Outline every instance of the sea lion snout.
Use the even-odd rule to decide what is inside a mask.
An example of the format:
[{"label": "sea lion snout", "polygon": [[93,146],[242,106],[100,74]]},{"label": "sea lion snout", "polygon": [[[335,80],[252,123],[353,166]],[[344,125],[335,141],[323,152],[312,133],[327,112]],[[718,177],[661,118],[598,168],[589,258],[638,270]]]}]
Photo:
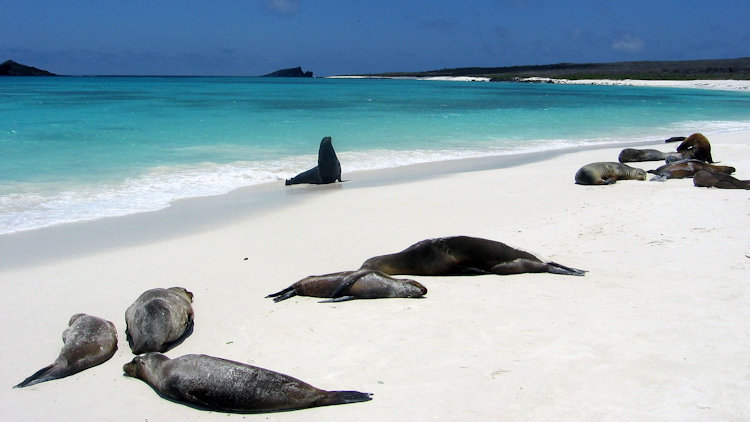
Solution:
[{"label": "sea lion snout", "polygon": [[123,366],[123,370],[126,375],[132,377],[136,377],[137,372],[139,366],[143,365],[143,362],[140,356],[136,356],[132,361],[127,363]]},{"label": "sea lion snout", "polygon": [[427,292],[427,288],[420,283],[416,281],[412,280],[409,280],[409,284],[414,287],[419,291],[417,292],[413,292],[415,293],[414,297],[419,297],[424,296]]}]

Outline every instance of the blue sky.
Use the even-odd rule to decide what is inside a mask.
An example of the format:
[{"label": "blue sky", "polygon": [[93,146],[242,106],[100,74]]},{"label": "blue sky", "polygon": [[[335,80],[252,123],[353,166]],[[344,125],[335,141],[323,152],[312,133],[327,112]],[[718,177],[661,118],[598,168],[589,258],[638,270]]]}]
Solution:
[{"label": "blue sky", "polygon": [[260,75],[282,68],[301,66],[317,76],[396,71],[413,71],[472,66],[504,66],[569,62],[604,62],[638,60],[669,60],[750,57],[750,0],[642,0],[620,1],[579,0],[466,0],[460,1],[384,0],[214,0],[147,1],[59,0],[0,0],[0,62],[9,59],[62,74]]}]

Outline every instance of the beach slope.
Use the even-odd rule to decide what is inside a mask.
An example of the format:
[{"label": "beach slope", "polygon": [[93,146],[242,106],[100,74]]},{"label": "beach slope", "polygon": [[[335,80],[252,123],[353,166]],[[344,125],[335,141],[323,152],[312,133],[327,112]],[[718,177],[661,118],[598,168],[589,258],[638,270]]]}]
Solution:
[{"label": "beach slope", "polygon": [[[616,161],[620,146],[568,152],[506,168],[389,179],[388,172],[346,175],[350,182],[324,186],[273,187],[280,195],[278,206],[244,215],[241,195],[210,198],[211,212],[169,217],[185,223],[180,231],[161,237],[152,235],[156,219],[144,215],[127,219],[128,239],[143,239],[17,266],[7,262],[0,271],[3,346],[0,350],[0,411],[8,420],[142,420],[223,421],[255,418],[274,421],[313,420],[372,421],[456,420],[553,421],[610,420],[746,420],[750,414],[750,274],[749,191],[696,188],[690,179],[663,182],[621,181],[609,186],[579,186],[572,179],[578,168],[593,161]],[[291,375],[322,389],[373,392],[371,402],[252,416],[198,410],[162,399],[142,381],[123,376],[122,366],[133,358],[125,338],[124,310],[146,289],[181,285],[194,293],[195,328],[192,335],[166,355],[202,353],[243,362]],[[356,269],[368,257],[399,251],[419,240],[460,234],[498,240],[549,260],[589,271],[584,278],[547,274],[462,277],[413,277],[429,289],[424,299],[385,299],[320,304],[316,298],[296,297],[277,303],[263,297],[309,275]],[[59,338],[70,316],[81,311],[114,321],[119,335],[119,350],[108,362],[69,377],[21,389],[10,388],[56,357],[62,344]],[[750,179],[750,133],[709,134],[714,159],[737,168],[736,178]],[[67,249],[102,235],[95,222],[76,225],[70,244],[45,245],[41,235],[38,250]],[[656,143],[645,147],[671,151],[677,145]],[[637,168],[652,169],[661,163],[633,163]]]}]

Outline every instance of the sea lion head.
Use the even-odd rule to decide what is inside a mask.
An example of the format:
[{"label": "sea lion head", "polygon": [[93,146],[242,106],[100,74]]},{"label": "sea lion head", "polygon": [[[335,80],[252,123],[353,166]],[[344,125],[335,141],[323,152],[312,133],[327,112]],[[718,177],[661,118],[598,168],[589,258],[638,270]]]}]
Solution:
[{"label": "sea lion head", "polygon": [[418,282],[414,280],[408,279],[401,280],[406,284],[405,297],[412,298],[422,297],[427,293],[427,289],[423,285]]},{"label": "sea lion head", "polygon": [[635,180],[646,180],[647,176],[647,174],[645,170],[641,169],[635,169]]},{"label": "sea lion head", "polygon": [[124,365],[123,368],[125,375],[136,378],[144,379],[145,377],[146,371],[154,365],[170,359],[164,355],[156,352],[151,352],[137,356],[130,362]]},{"label": "sea lion head", "polygon": [[193,298],[193,293],[182,287],[173,287],[168,290],[170,290],[178,294],[186,296],[189,300],[191,303]]}]

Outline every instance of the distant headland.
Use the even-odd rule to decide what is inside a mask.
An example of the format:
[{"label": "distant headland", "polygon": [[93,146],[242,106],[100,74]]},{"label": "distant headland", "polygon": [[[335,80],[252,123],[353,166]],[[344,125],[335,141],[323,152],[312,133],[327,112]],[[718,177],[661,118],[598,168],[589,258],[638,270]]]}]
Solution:
[{"label": "distant headland", "polygon": [[311,71],[303,72],[301,67],[299,66],[297,67],[279,70],[262,76],[267,77],[306,77],[313,78],[313,72]]},{"label": "distant headland", "polygon": [[477,77],[486,78],[492,81],[510,81],[531,78],[572,79],[570,80],[591,79],[604,79],[621,80],[626,79],[649,80],[702,80],[717,79],[750,80],[750,56],[745,58],[705,60],[659,61],[642,61],[599,63],[563,63],[544,65],[500,67],[489,68],[481,67],[455,68],[418,72],[399,72],[358,75],[373,77],[416,77],[420,78],[443,77]]},{"label": "distant headland", "polygon": [[0,76],[56,76],[55,74],[38,68],[24,65],[16,62],[12,60],[8,60],[0,64]]}]

